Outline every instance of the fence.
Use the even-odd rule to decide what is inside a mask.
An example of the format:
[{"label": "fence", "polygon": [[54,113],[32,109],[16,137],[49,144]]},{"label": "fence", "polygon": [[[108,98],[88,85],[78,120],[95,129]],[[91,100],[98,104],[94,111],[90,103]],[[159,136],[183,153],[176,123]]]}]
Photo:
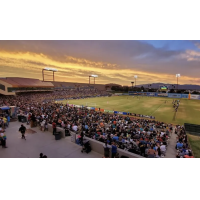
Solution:
[{"label": "fence", "polygon": [[175,98],[179,98],[192,99],[200,100],[200,95],[187,94],[171,93],[164,93],[148,92],[139,92],[129,91],[128,95],[132,95],[145,96],[163,97]]}]

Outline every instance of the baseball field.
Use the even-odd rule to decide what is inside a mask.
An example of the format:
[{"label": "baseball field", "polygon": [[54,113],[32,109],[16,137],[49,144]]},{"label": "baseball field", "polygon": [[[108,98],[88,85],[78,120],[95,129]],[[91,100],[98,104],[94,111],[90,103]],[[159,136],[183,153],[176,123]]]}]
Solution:
[{"label": "baseball field", "polygon": [[185,123],[200,124],[200,120],[199,116],[200,110],[200,100],[196,100],[180,99],[180,105],[177,113],[175,113],[172,102],[174,100],[170,98],[158,97],[138,97],[140,98],[129,96],[114,96],[110,97],[102,97],[92,98],[77,100],[66,100],[62,102],[71,104],[80,105],[99,108],[114,111],[127,112],[146,115],[153,116],[159,121],[162,121],[166,123],[178,124],[182,125]]}]

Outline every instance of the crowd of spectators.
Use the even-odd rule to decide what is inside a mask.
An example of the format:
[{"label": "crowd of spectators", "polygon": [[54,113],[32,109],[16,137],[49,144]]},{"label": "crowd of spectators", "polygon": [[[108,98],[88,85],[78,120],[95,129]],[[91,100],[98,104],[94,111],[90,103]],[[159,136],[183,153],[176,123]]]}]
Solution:
[{"label": "crowd of spectators", "polygon": [[22,103],[27,103],[27,101],[31,101],[31,103],[48,102],[53,102],[58,99],[64,99],[68,100],[73,99],[79,99],[97,97],[106,96],[110,96],[110,92],[109,94],[108,92],[95,89],[88,89],[84,90],[78,89],[65,89],[67,90],[62,90],[50,92],[36,92],[22,93],[18,95],[14,96],[0,96],[0,106],[7,105],[11,105],[20,106],[24,104]]},{"label": "crowd of spectators", "polygon": [[191,149],[190,148],[189,144],[188,143],[188,139],[187,135],[183,126],[177,125],[175,128],[175,134],[177,134],[177,142],[175,147],[177,151],[176,159],[177,158],[192,158],[194,157]]},{"label": "crowd of spectators", "polygon": [[[119,148],[145,157],[156,158],[164,157],[167,149],[169,139],[173,129],[172,124],[167,124],[163,122],[159,122],[155,120],[139,119],[132,116],[125,116],[114,114],[104,113],[93,110],[89,110],[84,107],[80,108],[68,106],[68,104],[64,105],[61,103],[55,103],[55,99],[68,99],[85,98],[103,96],[108,96],[108,93],[96,90],[78,90],[60,91],[36,93],[26,93],[10,97],[0,97],[0,106],[7,105],[13,105],[19,107],[20,114],[27,116],[28,122],[32,122],[31,127],[38,123],[43,131],[48,130],[48,124],[53,124],[54,135],[56,131],[56,127],[61,127],[67,130],[75,131],[79,135],[77,141],[78,145],[82,143],[84,135],[90,138],[92,138],[112,147],[112,155],[114,158],[117,154],[116,148]],[[187,148],[187,137],[183,128],[175,127],[179,131],[177,147],[180,152],[179,152],[176,157],[188,155],[191,156],[190,152]],[[179,143],[183,144],[182,147]]]},{"label": "crowd of spectators", "polygon": [[1,116],[0,119],[0,144],[2,147],[3,148],[7,148],[6,143],[6,135],[5,131],[6,129],[9,125],[10,120],[10,116],[7,114],[5,114]]}]

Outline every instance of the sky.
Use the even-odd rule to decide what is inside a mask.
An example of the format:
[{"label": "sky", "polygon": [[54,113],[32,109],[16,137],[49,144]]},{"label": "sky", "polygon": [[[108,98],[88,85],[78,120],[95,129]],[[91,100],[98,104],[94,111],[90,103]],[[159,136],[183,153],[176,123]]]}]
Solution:
[{"label": "sky", "polygon": [[130,86],[132,81],[134,81],[134,75],[138,75],[137,84],[157,83],[158,82],[176,84],[176,79],[175,74],[180,73],[179,84],[195,84],[200,85],[200,41],[180,41],[174,40],[160,41],[144,40],[146,41],[133,40],[129,41],[125,40],[107,40],[79,41],[81,40],[69,41],[47,41],[43,40],[41,41],[0,41],[0,77],[14,77],[37,78],[42,80],[42,69],[46,67],[55,68],[59,70],[55,75],[55,81],[78,82],[87,83],[89,75],[94,74],[99,75],[95,82],[101,84],[113,83]]}]

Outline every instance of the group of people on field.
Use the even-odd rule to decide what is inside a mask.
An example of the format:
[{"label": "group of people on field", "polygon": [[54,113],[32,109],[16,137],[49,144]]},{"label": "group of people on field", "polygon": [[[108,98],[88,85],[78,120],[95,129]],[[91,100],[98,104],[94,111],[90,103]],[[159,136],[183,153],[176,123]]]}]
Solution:
[{"label": "group of people on field", "polygon": [[177,112],[180,104],[180,100],[175,100],[173,99],[172,103],[173,105],[174,110],[175,108],[175,112]]}]

